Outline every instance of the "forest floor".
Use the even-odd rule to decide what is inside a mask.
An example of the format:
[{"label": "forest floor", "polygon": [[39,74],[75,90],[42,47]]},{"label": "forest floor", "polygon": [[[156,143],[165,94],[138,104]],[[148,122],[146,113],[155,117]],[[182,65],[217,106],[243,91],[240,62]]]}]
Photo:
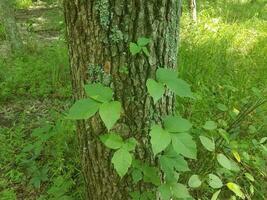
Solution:
[{"label": "forest floor", "polygon": [[[64,114],[71,103],[71,88],[65,35],[63,14],[60,6],[41,2],[16,11],[18,26],[25,44],[25,51],[14,55],[9,54],[3,30],[0,23],[0,158],[0,200],[19,200],[72,199],[77,200],[82,199],[82,184],[77,153],[72,150],[77,148],[73,123],[64,120]],[[261,98],[266,94],[267,76],[267,18],[266,14],[267,8],[264,2],[259,0],[252,3],[232,3],[232,1],[224,1],[199,3],[198,23],[194,25],[185,9],[181,23],[181,41],[179,55],[179,76],[191,83],[193,90],[199,99],[195,102],[185,102],[181,100],[184,106],[178,106],[179,112],[187,117],[195,124],[200,124],[209,119],[218,119],[231,120],[231,116],[242,110],[246,102]],[[239,141],[249,138],[247,130],[251,130],[257,139],[267,134],[267,107],[263,106],[242,122],[242,134],[246,136]],[[51,137],[36,137],[36,133],[49,133]],[[222,114],[218,105],[225,105],[228,111]],[[267,185],[263,184],[259,190],[263,194],[267,189]]]},{"label": "forest floor", "polygon": [[[30,7],[16,10],[15,16],[17,23],[18,28],[24,44],[25,44],[26,48],[25,52],[22,52],[23,56],[28,53],[38,53],[41,49],[45,49],[54,50],[48,48],[52,46],[56,43],[63,41],[64,25],[63,19],[62,12],[61,8],[56,4],[51,5],[41,1],[39,1],[31,5]],[[45,106],[40,106],[41,102],[39,98],[33,98],[29,99],[26,97],[31,97],[32,93],[27,91],[27,87],[30,87],[31,82],[29,81],[28,85],[22,85],[20,86],[26,90],[22,92],[27,99],[16,98],[14,102],[19,104],[12,106],[13,103],[11,99],[7,97],[6,105],[2,104],[0,112],[0,122],[7,125],[11,126],[13,122],[10,121],[6,118],[12,119],[16,119],[13,113],[17,114],[22,111],[28,110],[29,113],[36,108],[40,108],[40,114],[44,112],[43,107],[50,107],[52,99],[45,99],[46,103],[44,101],[43,105],[48,104]],[[3,40],[0,47],[0,57],[7,57],[10,53],[10,47],[8,46],[8,42]],[[18,91],[8,91],[12,93],[12,94],[8,94],[9,97],[18,92],[20,94],[17,87],[13,89]],[[31,63],[26,64],[32,64],[39,58],[32,57]],[[15,77],[12,77],[11,81],[15,81]],[[25,62],[22,60],[17,60],[17,62]],[[59,63],[59,65],[63,65],[63,63]],[[6,61],[8,62],[8,57]],[[16,60],[15,63],[16,66]]]},{"label": "forest floor", "polygon": [[[38,1],[29,7],[16,10],[15,16],[20,34],[24,43],[27,44],[32,40],[41,42],[42,43],[49,44],[49,42],[57,41],[61,35],[64,27],[64,21],[62,11],[60,7],[56,4],[50,4],[40,1]],[[0,56],[4,56],[10,53],[8,43],[7,41],[2,41],[0,48]]]},{"label": "forest floor", "polygon": [[[66,125],[65,122],[61,122],[62,114],[69,106],[71,98],[70,81],[68,67],[67,51],[64,38],[64,20],[61,7],[56,4],[49,4],[39,1],[29,7],[16,10],[15,16],[18,28],[25,45],[25,50],[15,55],[11,55],[8,44],[0,26],[0,86],[1,90],[0,95],[0,148],[1,152],[0,173],[0,199],[7,200],[19,199],[24,200],[54,198],[58,199],[57,195],[65,195],[64,199],[70,198],[65,194],[70,188],[77,187],[72,180],[77,178],[69,178],[79,174],[76,169],[77,161],[75,165],[64,166],[63,152],[68,151],[69,145],[63,144],[71,139],[75,141],[73,128],[64,132],[71,134],[62,135],[60,131],[55,131],[56,138],[48,141],[40,141],[30,134],[37,128],[44,127],[48,125]],[[32,144],[32,150],[46,148],[58,139],[62,141],[53,147],[59,152],[48,152],[42,151],[38,157],[37,161],[32,161],[30,157],[31,153],[22,149]],[[78,190],[77,189],[75,199],[80,199]],[[41,195],[46,189],[45,198]],[[69,172],[63,174],[63,170],[68,170]],[[47,163],[48,156],[52,160]],[[54,157],[59,162],[53,162]],[[44,173],[48,168],[54,168],[46,172]],[[51,127],[51,134],[54,130]],[[49,182],[46,181],[49,175]],[[58,153],[63,155],[53,155]],[[50,187],[52,192],[48,191]],[[52,190],[61,190],[60,192]],[[77,160],[72,156],[73,160]]]}]

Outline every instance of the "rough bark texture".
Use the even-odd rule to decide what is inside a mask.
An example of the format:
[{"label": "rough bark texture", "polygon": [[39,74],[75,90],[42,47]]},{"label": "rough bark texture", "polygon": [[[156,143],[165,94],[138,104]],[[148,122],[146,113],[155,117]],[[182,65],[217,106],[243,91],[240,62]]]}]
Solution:
[{"label": "rough bark texture", "polygon": [[[146,83],[147,78],[155,78],[156,69],[160,67],[177,68],[177,51],[179,30],[180,0],[65,0],[64,5],[72,77],[73,93],[75,99],[83,98],[84,94],[83,86],[87,82],[101,82],[112,87],[115,93],[115,99],[121,102],[124,110],[121,118],[113,129],[125,138],[134,136],[140,143],[136,152],[136,158],[151,161],[151,151],[148,145],[148,130],[152,121],[160,121],[161,117],[174,112],[175,97],[168,91],[156,106],[147,94]],[[107,131],[97,116],[87,122],[83,121],[78,122],[77,127],[81,148],[83,172],[84,173],[87,195],[87,199],[98,200],[124,200],[129,199],[129,195],[132,185],[127,176],[121,180],[114,171],[111,162],[112,152],[107,150],[99,141],[99,136]],[[150,54],[149,58],[143,54],[132,56],[129,51],[129,42],[136,42],[138,37],[150,37],[152,41],[149,47]]]},{"label": "rough bark texture", "polygon": [[11,49],[14,52],[22,49],[23,45],[16,23],[14,15],[14,9],[13,11],[11,0],[0,0],[0,19],[4,26],[6,34],[6,36],[10,43]]}]

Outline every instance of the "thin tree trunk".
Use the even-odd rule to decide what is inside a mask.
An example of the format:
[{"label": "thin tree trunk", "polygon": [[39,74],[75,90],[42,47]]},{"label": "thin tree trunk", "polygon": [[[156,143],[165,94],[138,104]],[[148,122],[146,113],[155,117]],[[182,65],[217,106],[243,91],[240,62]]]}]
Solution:
[{"label": "thin tree trunk", "polygon": [[197,11],[196,0],[188,0],[189,7],[191,14],[192,20],[195,22],[197,22]]},{"label": "thin tree trunk", "polygon": [[[140,143],[136,152],[136,157],[145,161],[151,161],[152,155],[148,143],[148,131],[152,121],[160,121],[162,116],[174,113],[175,98],[172,93],[167,92],[159,103],[154,106],[152,100],[147,93],[146,82],[147,78],[155,78],[156,69],[160,67],[177,68],[177,51],[179,31],[180,0],[105,0],[93,1],[65,0],[64,5],[72,79],[73,93],[75,100],[85,97],[83,87],[86,82],[99,82],[111,86],[115,93],[115,99],[121,102],[124,110],[121,118],[113,130],[126,138],[134,136]],[[132,183],[127,176],[121,180],[115,172],[111,163],[111,153],[99,141],[98,136],[107,132],[98,116],[88,121],[78,121],[77,130],[80,143],[83,171],[85,180],[87,200],[124,200],[129,199],[129,193],[133,187]],[[150,37],[152,42],[149,46],[150,56],[140,55],[132,56],[129,51],[129,42],[136,42],[138,37]]]},{"label": "thin tree trunk", "polygon": [[21,50],[23,46],[22,40],[19,33],[16,23],[14,14],[14,10],[12,4],[10,0],[0,0],[0,18],[2,23],[3,23],[5,30],[6,36],[9,41],[11,46],[11,50],[14,52]]}]

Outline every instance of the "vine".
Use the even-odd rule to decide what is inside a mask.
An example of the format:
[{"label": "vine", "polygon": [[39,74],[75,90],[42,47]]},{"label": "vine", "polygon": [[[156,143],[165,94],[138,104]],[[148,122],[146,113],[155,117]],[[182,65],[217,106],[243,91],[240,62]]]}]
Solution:
[{"label": "vine", "polygon": [[[131,173],[133,183],[136,184],[141,181],[155,185],[150,191],[146,191],[142,193],[138,191],[133,191],[129,194],[133,200],[154,200],[158,198],[163,200],[178,199],[194,199],[191,195],[194,191],[201,187],[213,192],[210,199],[217,200],[224,187],[232,191],[234,195],[242,199],[247,197],[240,186],[232,181],[225,182],[221,179],[229,179],[222,176],[227,173],[239,174],[244,168],[241,164],[241,157],[236,149],[231,149],[231,156],[217,145],[216,140],[224,140],[229,143],[231,139],[228,133],[222,127],[218,127],[217,123],[211,120],[205,122],[203,126],[198,128],[203,130],[204,134],[198,135],[198,137],[192,135],[193,124],[188,120],[180,116],[174,116],[172,115],[163,117],[161,125],[154,123],[149,129],[150,142],[155,159],[157,161],[156,166],[152,166],[137,159],[135,159],[134,154],[135,149],[138,144],[137,140],[133,136],[125,140],[119,134],[111,131],[113,127],[119,119],[122,111],[121,103],[113,99],[113,92],[111,88],[99,83],[90,83],[84,86],[88,98],[78,100],[70,109],[68,118],[75,120],[92,118],[98,111],[100,117],[107,128],[108,133],[100,136],[100,141],[108,148],[114,151],[111,161],[116,171],[122,179],[127,173]],[[195,96],[187,82],[177,77],[177,73],[174,69],[158,68],[156,72],[156,80],[149,78],[146,83],[148,93],[156,104],[163,96],[166,90],[169,90],[179,97],[195,99]],[[198,174],[191,172],[190,164],[196,162],[197,158],[197,148],[196,137],[205,149],[201,149],[210,152],[213,158],[211,162],[218,161],[212,165],[217,166],[220,170],[215,171],[210,169],[202,171],[205,163],[198,162],[199,167]],[[143,37],[138,39],[137,43],[130,43],[130,51],[133,56],[142,53],[148,57],[149,53],[147,46],[152,40]],[[250,194],[254,191],[253,187],[254,177],[250,172],[244,172],[244,179],[250,182]],[[191,173],[189,179],[184,181],[183,175]],[[225,110],[224,106],[220,104],[220,110]],[[219,136],[212,133],[219,131]],[[186,181],[190,189],[185,184]]]}]

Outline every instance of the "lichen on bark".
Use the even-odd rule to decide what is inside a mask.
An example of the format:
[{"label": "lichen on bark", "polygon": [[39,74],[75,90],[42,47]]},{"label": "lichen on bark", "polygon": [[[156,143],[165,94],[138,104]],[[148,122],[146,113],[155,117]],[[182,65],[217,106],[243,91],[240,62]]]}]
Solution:
[{"label": "lichen on bark", "polygon": [[100,23],[104,29],[108,29],[108,27],[110,23],[110,7],[109,0],[97,0],[95,3],[95,8],[98,13],[99,13],[99,17]]}]

